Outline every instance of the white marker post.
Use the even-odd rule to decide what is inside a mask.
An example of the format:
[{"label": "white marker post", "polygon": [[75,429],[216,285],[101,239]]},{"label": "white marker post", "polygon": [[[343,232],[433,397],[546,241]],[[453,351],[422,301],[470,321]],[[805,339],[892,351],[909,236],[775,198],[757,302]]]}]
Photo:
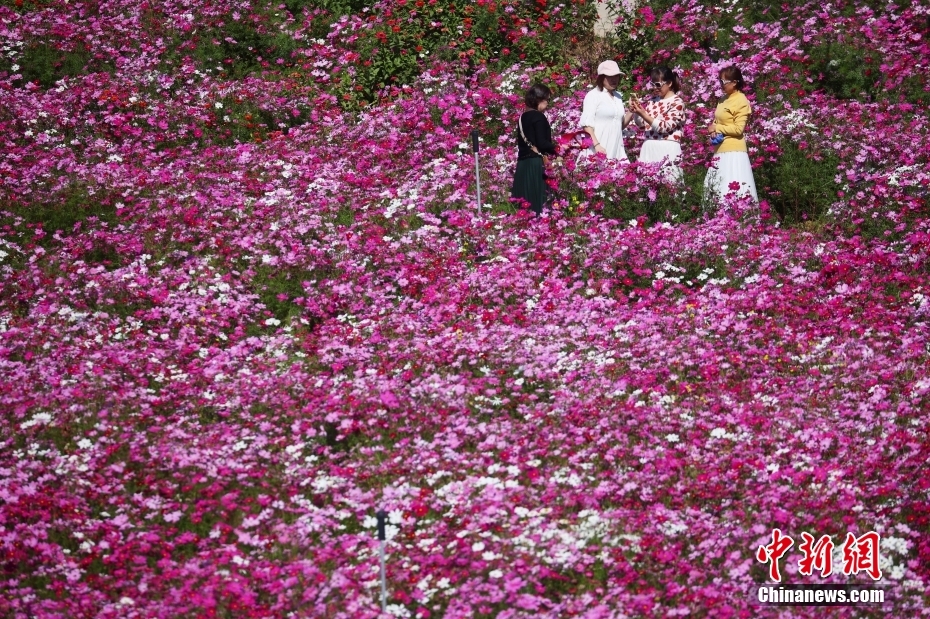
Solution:
[{"label": "white marker post", "polygon": [[481,214],[482,207],[480,179],[479,154],[479,134],[478,130],[472,130],[471,133],[474,156],[475,160],[476,178],[477,200],[478,210]]},{"label": "white marker post", "polygon": [[386,585],[385,560],[386,532],[386,513],[383,509],[378,511],[376,515],[377,519],[377,534],[380,541],[380,564],[381,586],[381,605],[382,613],[386,613],[387,590]]}]

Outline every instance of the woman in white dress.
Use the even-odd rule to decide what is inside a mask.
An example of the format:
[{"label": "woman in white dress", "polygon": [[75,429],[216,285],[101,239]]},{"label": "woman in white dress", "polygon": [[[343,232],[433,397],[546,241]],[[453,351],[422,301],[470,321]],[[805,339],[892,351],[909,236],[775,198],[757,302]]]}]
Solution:
[{"label": "woman in white dress", "polygon": [[646,163],[663,163],[662,173],[667,182],[680,184],[684,178],[680,164],[682,152],[680,144],[685,118],[685,104],[679,93],[680,87],[677,74],[669,68],[664,66],[651,69],[649,85],[656,93],[643,101],[631,100],[630,110],[626,115],[626,124],[635,119],[636,124],[645,129],[645,138],[638,161]]},{"label": "woman in white dress", "polygon": [[601,152],[609,159],[628,160],[623,143],[623,133],[625,114],[622,96],[617,91],[621,71],[615,61],[607,60],[598,65],[598,75],[595,88],[588,92],[584,98],[580,124],[584,131],[590,135],[594,145],[582,153],[588,156]]},{"label": "woman in white dress", "polygon": [[705,197],[720,199],[726,196],[750,196],[753,202],[758,202],[758,198],[744,133],[746,125],[752,111],[749,101],[742,91],[745,85],[740,69],[731,65],[720,70],[719,77],[722,90],[726,96],[717,105],[714,120],[707,128],[707,132],[716,148],[704,183]]}]

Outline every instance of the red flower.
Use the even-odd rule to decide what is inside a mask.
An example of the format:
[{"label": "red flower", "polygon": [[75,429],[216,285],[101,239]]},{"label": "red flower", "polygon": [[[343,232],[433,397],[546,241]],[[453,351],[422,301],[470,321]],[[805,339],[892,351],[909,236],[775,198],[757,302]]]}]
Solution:
[{"label": "red flower", "polygon": [[429,511],[429,507],[423,503],[418,501],[413,503],[411,507],[411,511],[415,517],[421,518],[426,515]]}]

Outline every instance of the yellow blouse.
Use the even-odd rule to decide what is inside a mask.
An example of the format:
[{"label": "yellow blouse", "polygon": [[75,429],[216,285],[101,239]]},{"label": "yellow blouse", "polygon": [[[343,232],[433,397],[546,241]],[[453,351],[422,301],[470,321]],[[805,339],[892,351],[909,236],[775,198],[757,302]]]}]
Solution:
[{"label": "yellow blouse", "polygon": [[744,137],[745,126],[751,113],[751,108],[748,100],[742,92],[735,91],[718,104],[715,111],[714,126],[716,131],[725,136],[724,140],[717,148],[715,155],[727,152],[747,152],[747,147]]}]

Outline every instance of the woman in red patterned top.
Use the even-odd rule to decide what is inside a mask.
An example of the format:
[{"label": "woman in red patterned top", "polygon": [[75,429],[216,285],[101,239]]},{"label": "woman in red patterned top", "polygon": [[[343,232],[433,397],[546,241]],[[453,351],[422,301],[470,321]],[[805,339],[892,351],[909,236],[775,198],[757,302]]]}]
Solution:
[{"label": "woman in red patterned top", "polygon": [[627,121],[634,119],[638,126],[645,128],[645,141],[640,152],[639,161],[650,163],[663,162],[663,175],[669,182],[678,183],[682,182],[681,157],[681,149],[680,145],[685,117],[685,104],[679,93],[680,87],[677,74],[668,67],[655,67],[650,73],[650,86],[656,93],[642,101],[633,100],[630,104]]}]

